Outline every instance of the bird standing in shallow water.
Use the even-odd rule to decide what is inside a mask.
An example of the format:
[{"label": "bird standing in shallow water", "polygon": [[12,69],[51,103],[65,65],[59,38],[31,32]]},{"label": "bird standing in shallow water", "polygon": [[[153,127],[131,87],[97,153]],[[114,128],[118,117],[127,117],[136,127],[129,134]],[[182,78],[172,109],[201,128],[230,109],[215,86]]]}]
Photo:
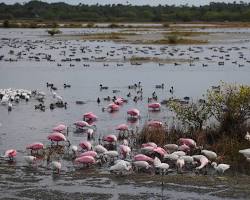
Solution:
[{"label": "bird standing in shallow water", "polygon": [[226,164],[219,164],[218,166],[216,162],[214,162],[211,164],[218,173],[223,174],[226,170],[230,168],[230,165]]},{"label": "bird standing in shallow water", "polygon": [[97,101],[97,103],[100,104],[100,98],[98,96]]},{"label": "bird standing in shallow water", "polygon": [[53,171],[57,172],[59,174],[62,166],[60,162],[56,161],[54,161],[51,163]]},{"label": "bird standing in shallow water", "polygon": [[25,161],[30,165],[35,164],[35,162],[37,158],[34,156],[24,156]]}]

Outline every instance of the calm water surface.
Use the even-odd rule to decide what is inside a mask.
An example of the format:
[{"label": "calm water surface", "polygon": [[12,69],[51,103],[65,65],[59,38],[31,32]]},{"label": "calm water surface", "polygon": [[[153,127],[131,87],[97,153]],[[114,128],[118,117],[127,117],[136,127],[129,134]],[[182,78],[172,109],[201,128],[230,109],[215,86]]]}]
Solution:
[{"label": "calm water surface", "polygon": [[[100,169],[102,173],[107,173],[107,177],[96,177],[92,175],[98,172],[83,170],[76,170],[70,161],[63,160],[63,170],[60,176],[53,176],[42,161],[37,169],[27,167],[22,158],[26,153],[25,146],[31,142],[38,141],[48,144],[47,137],[54,126],[61,122],[71,126],[74,121],[81,120],[83,113],[91,111],[98,115],[97,128],[97,135],[101,136],[115,132],[115,128],[118,124],[126,122],[126,111],[131,108],[138,108],[142,113],[142,119],[136,124],[130,124],[131,128],[137,126],[141,127],[148,119],[159,119],[170,125],[172,118],[166,114],[168,109],[164,107],[160,113],[149,113],[147,109],[147,99],[155,90],[160,101],[170,97],[169,89],[173,85],[175,97],[189,96],[194,100],[201,98],[208,88],[213,85],[217,85],[222,81],[233,83],[250,84],[250,68],[248,64],[250,44],[246,43],[242,44],[210,45],[194,47],[195,51],[189,51],[189,46],[154,46],[117,44],[110,42],[92,42],[76,40],[67,41],[50,39],[44,33],[44,29],[1,29],[0,34],[2,47],[0,53],[5,58],[16,58],[18,52],[23,51],[21,58],[16,62],[0,61],[0,88],[22,88],[43,91],[47,94],[45,105],[48,106],[52,99],[52,95],[46,86],[46,82],[53,82],[58,88],[57,92],[68,104],[67,110],[61,109],[56,109],[52,111],[48,109],[44,112],[34,111],[35,99],[28,102],[22,102],[14,106],[12,112],[8,112],[5,106],[0,105],[0,149],[2,153],[7,149],[14,148],[18,150],[17,163],[12,165],[0,160],[0,199],[44,199],[44,194],[50,199],[142,199],[220,199],[214,196],[213,191],[222,190],[218,186],[194,188],[179,185],[175,186],[166,184],[162,187],[160,183],[148,184],[141,184],[128,180],[124,177],[119,178],[110,176],[106,169]],[[143,86],[143,102],[134,103],[131,98],[128,104],[123,105],[119,112],[111,114],[104,112],[100,109],[109,103],[102,100],[99,106],[96,102],[97,97],[102,98],[115,95],[125,97],[129,91],[134,95],[134,91],[128,89],[128,85],[139,82],[140,80]],[[157,63],[150,62],[139,66],[131,65],[128,59],[124,61],[123,57],[129,58],[133,55],[138,56],[152,56],[162,58],[169,58],[169,52],[175,52],[171,58],[180,59],[187,59],[191,56],[201,58],[195,62],[195,66],[190,66],[186,63],[176,66],[172,63],[167,63],[160,67]],[[41,53],[50,54],[55,61],[51,62],[45,60],[35,61],[28,57]],[[213,55],[225,57],[226,53],[230,55],[230,60],[225,60],[225,65],[218,67],[219,57],[215,57],[209,62],[205,58]],[[70,132],[69,137],[73,144],[78,144],[86,136]],[[60,62],[71,54],[75,51],[73,58],[89,58],[88,61]],[[94,30],[74,29],[64,29],[65,34],[78,34]],[[109,67],[104,67],[102,62],[96,62],[91,56],[99,57],[106,56]],[[99,84],[109,86],[109,90],[99,91]],[[165,83],[165,89],[155,89],[155,85]],[[83,105],[76,105],[75,100],[82,100],[87,103]],[[71,83],[71,88],[63,89],[63,83]],[[240,67],[232,63],[234,60],[245,67]],[[227,52],[219,52],[213,50],[223,48]],[[116,94],[112,93],[113,88],[121,91]],[[86,47],[86,52],[82,53],[80,47]],[[106,54],[114,51],[113,57]],[[244,54],[244,59],[239,58],[240,54]],[[91,65],[85,68],[82,63]],[[29,49],[30,45],[34,45],[34,49]],[[75,67],[70,67],[70,63],[74,63]],[[10,54],[10,50],[14,50],[14,54]],[[118,67],[116,63],[124,63]],[[66,51],[65,56],[60,53]],[[204,63],[209,65],[203,68]],[[59,62],[62,66],[56,66]],[[10,43],[16,47],[9,46]]]}]

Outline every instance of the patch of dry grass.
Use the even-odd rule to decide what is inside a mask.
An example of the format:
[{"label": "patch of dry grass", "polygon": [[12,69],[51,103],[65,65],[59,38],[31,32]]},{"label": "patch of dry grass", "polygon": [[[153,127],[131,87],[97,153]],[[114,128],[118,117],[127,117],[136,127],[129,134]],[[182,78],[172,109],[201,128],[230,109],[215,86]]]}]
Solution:
[{"label": "patch of dry grass", "polygon": [[189,59],[175,59],[167,58],[165,59],[157,57],[145,57],[131,56],[133,57],[129,58],[129,61],[132,62],[137,62],[142,63],[151,62],[166,63],[182,62],[189,62]]},{"label": "patch of dry grass", "polygon": [[202,35],[206,35],[210,34],[208,32],[204,32],[190,31],[182,31],[174,30],[176,31],[172,31],[166,34],[166,36],[173,35],[179,36],[182,37],[193,37]]},{"label": "patch of dry grass", "polygon": [[126,36],[136,35],[136,33],[124,33],[116,32],[112,32],[110,33],[98,33],[85,35],[84,34],[83,39],[98,39],[113,40],[123,40],[125,39],[125,35]]},{"label": "patch of dry grass", "polygon": [[209,42],[205,40],[197,40],[185,38],[180,38],[175,41],[177,42],[172,42],[168,39],[164,39],[156,40],[145,41],[144,44],[152,44],[163,45],[170,44],[174,44],[178,45],[176,44],[182,45],[180,44],[187,45],[191,45],[202,44],[206,44]]},{"label": "patch of dry grass", "polygon": [[167,141],[167,132],[165,128],[156,128],[144,126],[144,127],[141,131],[138,138],[138,141],[140,144],[149,142],[153,142],[161,146],[163,146]]}]

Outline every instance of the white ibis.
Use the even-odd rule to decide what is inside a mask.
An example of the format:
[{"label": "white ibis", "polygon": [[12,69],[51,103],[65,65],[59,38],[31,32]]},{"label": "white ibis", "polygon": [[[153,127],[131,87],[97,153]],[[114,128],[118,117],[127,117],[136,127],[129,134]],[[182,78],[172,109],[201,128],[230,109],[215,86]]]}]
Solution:
[{"label": "white ibis", "polygon": [[60,162],[58,161],[54,161],[51,163],[52,169],[52,170],[58,173],[59,174],[62,166]]},{"label": "white ibis", "polygon": [[216,162],[214,162],[211,164],[218,173],[222,174],[231,167],[229,166],[231,165],[225,164],[219,164],[218,166]]}]

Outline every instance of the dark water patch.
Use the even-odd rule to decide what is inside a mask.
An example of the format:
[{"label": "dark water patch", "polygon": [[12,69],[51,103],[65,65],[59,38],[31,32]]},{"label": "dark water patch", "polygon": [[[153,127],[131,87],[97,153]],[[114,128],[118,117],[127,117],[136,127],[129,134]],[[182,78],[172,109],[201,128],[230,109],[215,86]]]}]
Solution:
[{"label": "dark water patch", "polygon": [[54,190],[41,190],[37,189],[33,190],[25,190],[16,194],[21,198],[25,197],[26,198],[30,198],[36,200],[41,200],[46,198],[48,200],[60,200],[65,199],[63,200],[82,199],[91,200],[106,199],[110,199],[112,195],[106,194],[102,194],[88,193],[79,193],[81,192],[72,193],[62,192]]}]

